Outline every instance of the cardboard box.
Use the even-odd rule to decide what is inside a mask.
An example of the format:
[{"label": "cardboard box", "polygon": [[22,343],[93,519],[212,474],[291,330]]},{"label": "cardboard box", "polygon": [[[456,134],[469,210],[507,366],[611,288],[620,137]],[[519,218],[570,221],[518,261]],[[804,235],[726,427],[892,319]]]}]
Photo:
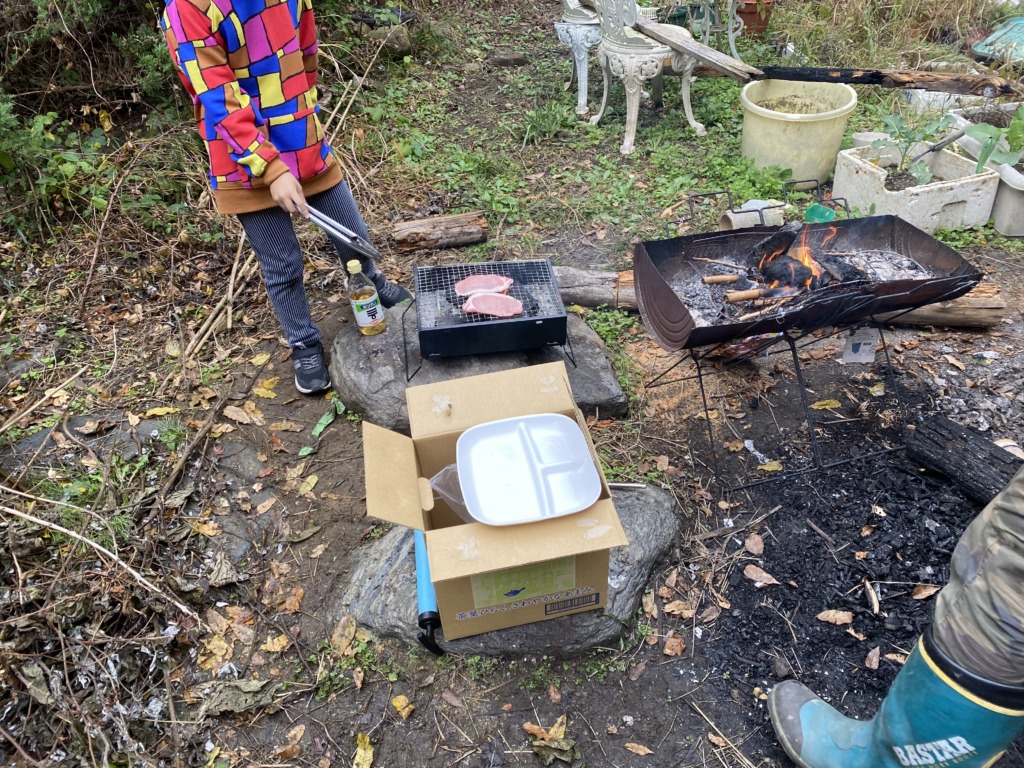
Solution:
[{"label": "cardboard box", "polygon": [[369,516],[424,531],[430,569],[445,638],[453,639],[604,607],[607,600],[609,549],[628,543],[614,507],[606,481],[601,474],[601,493],[596,503],[580,513],[524,524],[498,527],[464,522],[440,499],[436,500],[428,479],[455,461],[458,436],[476,424],[531,414],[559,413],[576,419],[586,437],[595,465],[601,470],[588,429],[574,404],[564,363],[559,362],[408,388],[407,393],[411,438],[365,422],[363,428],[367,508]]}]

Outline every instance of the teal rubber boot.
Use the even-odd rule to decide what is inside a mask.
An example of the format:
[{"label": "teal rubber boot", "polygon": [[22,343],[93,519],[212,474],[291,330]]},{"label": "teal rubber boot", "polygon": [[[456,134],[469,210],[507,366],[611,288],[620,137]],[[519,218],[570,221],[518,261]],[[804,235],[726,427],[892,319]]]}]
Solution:
[{"label": "teal rubber boot", "polygon": [[772,723],[780,742],[793,761],[802,768],[902,768],[906,766],[981,768],[993,765],[1024,727],[1024,689],[987,681],[956,665],[938,650],[927,632],[895,679],[878,713],[869,722],[847,718],[796,681],[783,681],[771,691],[768,702]]}]

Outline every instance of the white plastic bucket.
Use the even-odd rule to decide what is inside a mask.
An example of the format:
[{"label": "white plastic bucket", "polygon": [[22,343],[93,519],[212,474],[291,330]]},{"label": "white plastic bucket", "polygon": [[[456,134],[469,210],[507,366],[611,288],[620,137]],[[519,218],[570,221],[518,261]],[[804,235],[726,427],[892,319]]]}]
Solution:
[{"label": "white plastic bucket", "polygon": [[857,104],[857,95],[853,88],[845,84],[799,82],[778,80],[765,80],[748,83],[742,90],[740,99],[744,112],[742,135],[742,154],[753,160],[757,168],[776,166],[793,170],[792,179],[826,181],[835,164],[849,116]]}]

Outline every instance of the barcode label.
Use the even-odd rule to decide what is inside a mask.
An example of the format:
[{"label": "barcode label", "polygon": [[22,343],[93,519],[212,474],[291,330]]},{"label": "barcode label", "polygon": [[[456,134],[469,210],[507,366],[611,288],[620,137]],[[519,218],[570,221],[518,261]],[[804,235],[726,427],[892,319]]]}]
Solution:
[{"label": "barcode label", "polygon": [[550,603],[545,605],[545,615],[550,615],[576,609],[585,606],[598,604],[600,600],[599,593],[594,593]]}]

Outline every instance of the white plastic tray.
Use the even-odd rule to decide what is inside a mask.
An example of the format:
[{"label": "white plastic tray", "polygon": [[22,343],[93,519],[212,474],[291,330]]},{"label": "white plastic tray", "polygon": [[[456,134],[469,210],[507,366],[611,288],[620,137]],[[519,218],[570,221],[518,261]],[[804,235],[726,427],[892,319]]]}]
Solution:
[{"label": "white plastic tray", "polygon": [[467,429],[458,439],[456,450],[457,469],[467,511],[478,522],[496,526],[520,524],[576,513],[592,505],[601,493],[601,480],[585,437],[576,421],[563,415],[551,413],[519,417],[483,423]]}]

